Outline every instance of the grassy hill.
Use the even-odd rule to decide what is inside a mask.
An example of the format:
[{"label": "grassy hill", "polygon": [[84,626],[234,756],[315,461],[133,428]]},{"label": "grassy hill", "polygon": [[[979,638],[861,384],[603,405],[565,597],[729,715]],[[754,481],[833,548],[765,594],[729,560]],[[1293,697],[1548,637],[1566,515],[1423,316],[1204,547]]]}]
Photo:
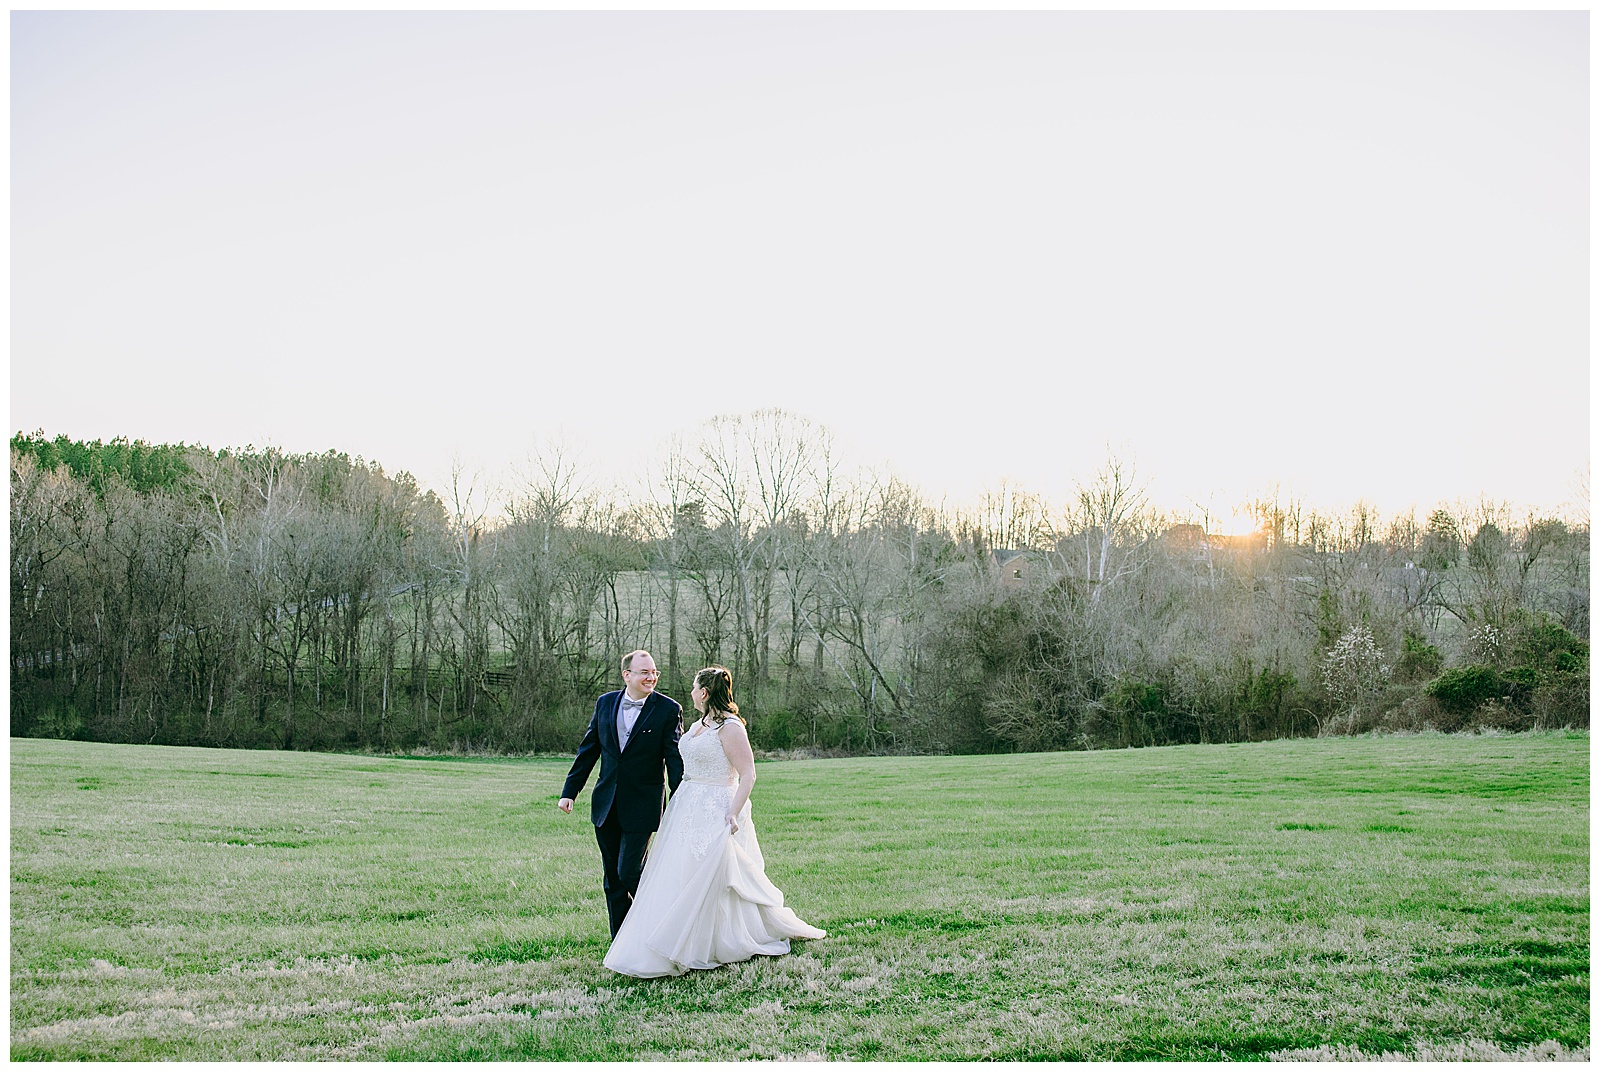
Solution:
[{"label": "grassy hill", "polygon": [[845,759],[760,764],[753,814],[772,877],[801,916],[830,932],[789,955],[656,982],[626,979],[604,970],[605,914],[592,827],[555,809],[565,760],[423,759],[11,740],[11,1053],[13,1058],[222,1059],[416,1058],[681,1059],[1251,1058],[1275,1053],[1467,1056],[1519,1050],[1570,1055],[1589,1047],[1589,740],[1586,733],[1501,737],[1379,737],[1010,756]]}]

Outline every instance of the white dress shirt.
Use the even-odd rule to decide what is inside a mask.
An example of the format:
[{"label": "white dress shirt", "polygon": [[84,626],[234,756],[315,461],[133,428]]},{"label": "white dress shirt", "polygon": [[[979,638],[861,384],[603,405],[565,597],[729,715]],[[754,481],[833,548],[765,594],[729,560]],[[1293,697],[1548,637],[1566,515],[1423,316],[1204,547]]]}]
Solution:
[{"label": "white dress shirt", "polygon": [[635,701],[624,692],[621,697],[618,710],[618,731],[619,749],[625,748],[630,738],[642,708],[648,697]]}]

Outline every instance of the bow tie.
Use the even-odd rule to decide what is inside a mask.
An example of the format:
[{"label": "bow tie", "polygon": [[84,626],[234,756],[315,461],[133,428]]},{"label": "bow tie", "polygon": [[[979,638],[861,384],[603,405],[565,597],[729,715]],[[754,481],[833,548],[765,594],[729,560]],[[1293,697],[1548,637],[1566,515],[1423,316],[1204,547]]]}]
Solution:
[{"label": "bow tie", "polygon": [[630,707],[641,708],[645,702],[645,699],[633,700],[623,695],[621,701],[621,705]]}]

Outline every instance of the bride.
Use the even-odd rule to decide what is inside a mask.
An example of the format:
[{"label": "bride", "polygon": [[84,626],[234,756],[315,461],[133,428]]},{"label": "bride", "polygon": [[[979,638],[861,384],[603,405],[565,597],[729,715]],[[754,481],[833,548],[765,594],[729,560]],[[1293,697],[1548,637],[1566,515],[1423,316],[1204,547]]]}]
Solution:
[{"label": "bride", "polygon": [[731,673],[714,665],[697,672],[691,697],[701,716],[678,742],[685,775],[669,801],[632,904],[604,960],[605,966],[621,974],[644,978],[674,975],[765,955],[774,956],[789,952],[791,938],[823,938],[826,932],[807,924],[783,904],[783,894],[765,877],[763,859],[750,819],[749,795],[755,778],[754,759],[745,726],[732,697]]}]

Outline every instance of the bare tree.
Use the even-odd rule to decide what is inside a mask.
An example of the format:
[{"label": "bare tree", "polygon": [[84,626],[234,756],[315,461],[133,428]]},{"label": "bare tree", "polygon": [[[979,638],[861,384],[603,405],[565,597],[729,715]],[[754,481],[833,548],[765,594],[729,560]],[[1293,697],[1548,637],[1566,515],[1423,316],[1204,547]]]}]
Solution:
[{"label": "bare tree", "polygon": [[660,585],[666,602],[668,649],[664,671],[669,681],[686,680],[680,649],[679,625],[682,602],[682,583],[690,569],[693,549],[704,536],[704,508],[697,495],[693,471],[686,444],[681,436],[674,436],[667,444],[664,454],[647,467],[639,515],[650,549],[653,579]]},{"label": "bare tree", "polygon": [[982,546],[995,551],[1017,551],[1049,548],[1059,537],[1043,496],[1021,488],[1003,479],[996,489],[984,491],[972,526]]},{"label": "bare tree", "polygon": [[1078,484],[1073,518],[1083,555],[1083,577],[1090,594],[1090,606],[1098,605],[1107,589],[1136,572],[1146,560],[1155,523],[1148,506],[1148,484],[1139,479],[1133,463],[1111,455],[1095,473],[1088,484]]},{"label": "bare tree", "polygon": [[[755,701],[768,679],[770,640],[774,625],[772,614],[776,578],[792,556],[798,519],[815,483],[813,460],[821,435],[808,421],[777,410],[761,410],[746,416],[717,417],[705,426],[699,444],[695,481],[712,526],[707,547],[722,561],[732,582],[738,631],[734,669],[745,680],[745,694]],[[709,604],[714,594],[702,583]]]}]

